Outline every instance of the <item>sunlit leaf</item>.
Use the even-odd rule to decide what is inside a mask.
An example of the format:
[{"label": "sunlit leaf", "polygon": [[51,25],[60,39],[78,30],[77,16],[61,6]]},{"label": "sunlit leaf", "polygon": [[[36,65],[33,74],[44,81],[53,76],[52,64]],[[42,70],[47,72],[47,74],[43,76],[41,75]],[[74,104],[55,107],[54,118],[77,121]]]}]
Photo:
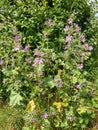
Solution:
[{"label": "sunlit leaf", "polygon": [[21,102],[23,98],[22,97],[19,93],[17,93],[14,91],[12,91],[10,97],[10,101],[9,105],[13,106],[18,105],[20,105],[20,101]]},{"label": "sunlit leaf", "polygon": [[81,114],[86,113],[87,110],[86,107],[82,106],[84,107],[80,107],[78,110],[78,112],[81,116]]},{"label": "sunlit leaf", "polygon": [[35,104],[33,100],[30,100],[32,101],[28,101],[30,102],[28,103],[25,111],[33,111],[35,107]]}]

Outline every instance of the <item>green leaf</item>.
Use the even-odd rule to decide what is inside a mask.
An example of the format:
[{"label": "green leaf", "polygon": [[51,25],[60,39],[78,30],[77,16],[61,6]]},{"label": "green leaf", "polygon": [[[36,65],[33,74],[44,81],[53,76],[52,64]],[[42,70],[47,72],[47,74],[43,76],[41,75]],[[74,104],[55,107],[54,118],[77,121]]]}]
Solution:
[{"label": "green leaf", "polygon": [[16,91],[12,91],[10,96],[10,100],[9,105],[11,106],[20,105],[20,103],[22,99],[21,95],[20,94],[15,92]]},{"label": "green leaf", "polygon": [[73,84],[77,83],[77,78],[75,77],[74,76],[72,80]]},{"label": "green leaf", "polygon": [[81,114],[86,113],[87,110],[86,107],[82,106],[84,107],[80,107],[78,110],[78,112],[81,116]]},{"label": "green leaf", "polygon": [[52,77],[50,76],[49,75],[46,79],[46,85],[50,88],[54,88],[55,84],[56,85]]},{"label": "green leaf", "polygon": [[54,123],[56,127],[59,127],[60,126],[60,122],[58,120],[54,120]]}]

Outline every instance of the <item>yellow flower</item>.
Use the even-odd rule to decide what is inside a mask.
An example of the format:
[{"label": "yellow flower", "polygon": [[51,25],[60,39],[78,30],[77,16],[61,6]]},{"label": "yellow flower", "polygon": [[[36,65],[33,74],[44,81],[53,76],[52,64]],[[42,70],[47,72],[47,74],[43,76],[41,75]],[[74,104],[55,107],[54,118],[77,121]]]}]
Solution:
[{"label": "yellow flower", "polygon": [[60,112],[62,107],[62,103],[60,102],[54,102],[53,105],[57,107],[58,111]]},{"label": "yellow flower", "polygon": [[34,111],[35,105],[34,101],[32,100],[30,101],[28,102],[30,103],[28,103],[25,111],[32,111],[30,112]]}]

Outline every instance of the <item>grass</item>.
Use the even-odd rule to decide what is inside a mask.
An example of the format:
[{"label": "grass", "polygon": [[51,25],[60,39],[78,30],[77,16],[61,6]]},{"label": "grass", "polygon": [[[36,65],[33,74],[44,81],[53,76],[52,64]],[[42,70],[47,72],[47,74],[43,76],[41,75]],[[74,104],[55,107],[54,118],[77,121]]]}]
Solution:
[{"label": "grass", "polygon": [[22,130],[22,119],[21,121],[22,117],[21,119],[22,115],[18,110],[17,108],[13,108],[9,106],[3,104],[1,100],[0,103],[1,101],[0,106],[0,130]]}]

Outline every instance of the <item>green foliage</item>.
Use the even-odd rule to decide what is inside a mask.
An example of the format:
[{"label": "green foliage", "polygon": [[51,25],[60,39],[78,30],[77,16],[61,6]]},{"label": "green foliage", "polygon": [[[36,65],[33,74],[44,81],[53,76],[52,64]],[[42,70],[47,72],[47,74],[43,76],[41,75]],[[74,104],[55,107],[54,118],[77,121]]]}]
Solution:
[{"label": "green foliage", "polygon": [[[35,129],[50,130],[60,129],[67,130],[71,129],[76,130],[81,129],[85,129],[90,121],[94,118],[94,110],[93,108],[97,109],[98,107],[96,103],[97,101],[95,96],[96,92],[96,87],[94,84],[94,79],[90,74],[89,70],[91,70],[93,66],[91,65],[93,60],[92,55],[93,49],[96,44],[94,41],[94,36],[90,37],[91,33],[87,31],[91,31],[92,24],[90,21],[91,15],[90,11],[91,9],[86,0],[84,1],[76,0],[72,1],[58,0],[52,1],[42,0],[44,1],[36,0],[19,0],[9,1],[5,0],[0,4],[1,8],[0,35],[1,36],[0,43],[0,67],[3,77],[1,93],[2,95],[6,91],[10,105],[14,106],[17,105],[21,105],[22,108],[25,107],[25,114],[24,119],[25,121],[23,129]],[[26,103],[28,104],[26,108]]]},{"label": "green foliage", "polygon": [[22,97],[17,93],[13,91],[12,90],[10,97],[10,103],[9,103],[11,106],[20,105],[20,101],[22,100]]}]

